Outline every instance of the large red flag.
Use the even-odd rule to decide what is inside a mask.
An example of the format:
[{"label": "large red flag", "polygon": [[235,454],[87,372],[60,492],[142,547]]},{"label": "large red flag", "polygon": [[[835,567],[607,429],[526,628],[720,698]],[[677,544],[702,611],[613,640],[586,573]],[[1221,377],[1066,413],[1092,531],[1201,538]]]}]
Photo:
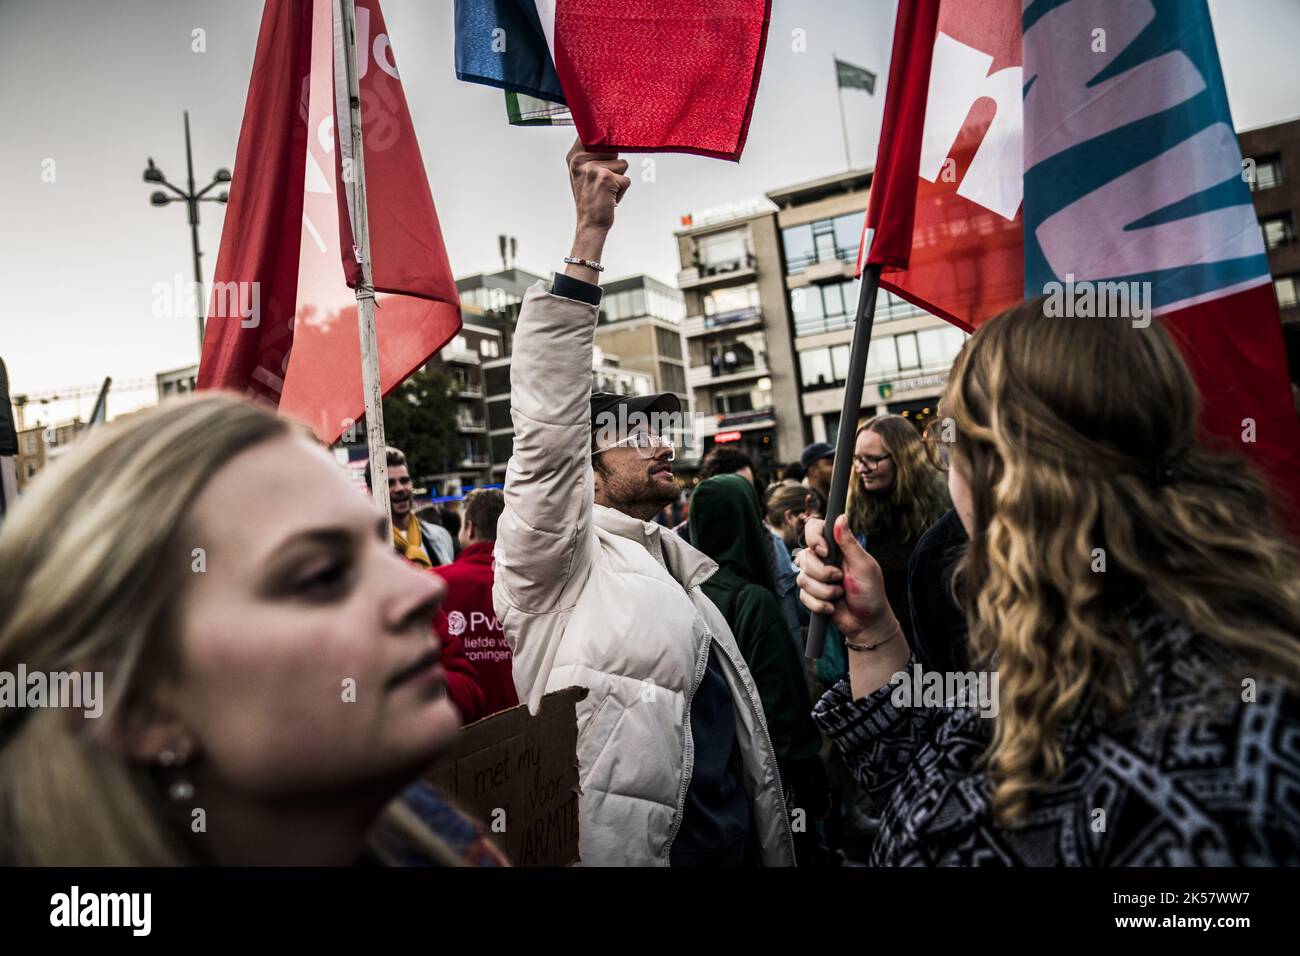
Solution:
[{"label": "large red flag", "polygon": [[1022,215],[1019,191],[1021,175],[1020,0],[900,0],[885,110],[886,117],[873,183],[871,209],[859,262],[883,265],[882,286],[969,331],[976,324],[1023,299]]},{"label": "large red flag", "polygon": [[[352,242],[350,195],[353,180],[338,6],[330,0],[270,0],[265,9],[241,135],[199,378],[199,388],[232,388],[277,405],[281,412],[307,422],[322,441],[332,442],[364,413],[354,286],[359,272]],[[378,0],[357,0],[357,37],[373,279],[378,292],[376,319],[382,389],[388,393],[455,335],[460,326],[458,297]],[[231,301],[257,304],[260,308],[229,309]]]},{"label": "large red flag", "polygon": [[968,330],[1026,297],[1100,284],[1132,290],[1176,338],[1201,390],[1204,432],[1246,453],[1273,479],[1283,517],[1300,523],[1300,433],[1287,386],[1280,328],[1260,233],[1245,183],[1206,5],[1192,0],[1161,6],[1076,0],[1025,6],[1017,0],[901,0],[886,105],[886,118],[858,263],[882,266],[882,286]]}]

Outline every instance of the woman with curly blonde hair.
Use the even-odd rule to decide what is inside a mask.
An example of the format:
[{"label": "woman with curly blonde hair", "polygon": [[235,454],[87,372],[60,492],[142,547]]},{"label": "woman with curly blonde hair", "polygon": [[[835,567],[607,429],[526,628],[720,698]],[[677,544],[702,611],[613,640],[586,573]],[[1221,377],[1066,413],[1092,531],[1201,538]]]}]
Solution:
[{"label": "woman with curly blonde hair", "polygon": [[[1035,299],[988,321],[966,345],[953,367],[941,406],[951,423],[949,490],[970,539],[953,585],[965,610],[975,674],[920,675],[881,589],[879,569],[839,524],[834,531],[845,552],[843,572],[825,565],[821,524],[808,528],[809,551],[801,552],[803,600],[813,610],[832,613],[850,647],[851,675],[819,701],[817,716],[884,813],[875,861],[913,864],[1166,865],[1300,864],[1300,807],[1285,797],[1299,785],[1300,557],[1269,512],[1267,490],[1241,457],[1197,440],[1197,392],[1174,342],[1158,324],[1140,330],[1118,320],[1050,318]],[[959,691],[941,704],[918,689],[932,686]]]}]

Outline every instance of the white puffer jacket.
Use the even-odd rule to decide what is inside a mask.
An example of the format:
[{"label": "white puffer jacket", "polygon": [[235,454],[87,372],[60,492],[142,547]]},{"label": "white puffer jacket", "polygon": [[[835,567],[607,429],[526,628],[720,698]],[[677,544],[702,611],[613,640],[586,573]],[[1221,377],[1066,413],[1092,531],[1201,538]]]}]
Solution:
[{"label": "white puffer jacket", "polygon": [[716,643],[735,708],[736,729],[753,828],[764,865],[794,865],[794,851],[775,758],[757,690],[723,616],[699,588],[717,566],[664,527],[595,504],[590,453],[590,392],[596,307],[548,293],[540,283],[528,290],[517,325],[511,367],[514,447],[505,482],[505,511],[499,519],[493,601],[512,651],[516,688],[535,714],[544,693],[576,684],[590,689],[577,711],[581,796],[579,851],[585,865],[666,865],[681,818],[693,764],[689,704],[705,670],[711,644]]}]

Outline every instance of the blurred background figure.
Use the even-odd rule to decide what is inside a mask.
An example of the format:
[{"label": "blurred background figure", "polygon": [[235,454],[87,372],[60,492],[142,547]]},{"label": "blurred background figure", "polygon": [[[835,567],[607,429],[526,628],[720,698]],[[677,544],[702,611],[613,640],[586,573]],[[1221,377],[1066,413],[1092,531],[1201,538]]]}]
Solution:
[{"label": "blurred background figure", "polygon": [[441,566],[435,570],[447,583],[448,593],[442,607],[446,613],[448,636],[459,642],[466,658],[473,667],[483,696],[481,717],[519,705],[513,678],[511,652],[493,607],[493,562],[498,520],[504,508],[504,498],[500,489],[475,489],[465,498],[462,506],[464,518],[460,532],[461,552],[453,563]]},{"label": "blurred background figure", "polygon": [[806,447],[801,455],[800,464],[804,472],[804,483],[818,492],[823,502],[829,497],[834,464],[835,449],[825,442],[814,442]]},{"label": "blurred background figure", "polygon": [[813,826],[828,810],[827,782],[820,757],[821,737],[811,717],[811,701],[805,679],[802,656],[792,641],[776,596],[770,561],[770,534],[762,522],[758,498],[751,481],[736,473],[704,479],[695,490],[690,520],[691,544],[718,563],[718,570],[702,584],[703,591],[723,615],[735,637],[759,691],[778,766],[787,789],[787,807],[806,811],[804,833],[795,832],[796,857],[802,866],[818,860],[819,827]]},{"label": "blurred background figure", "polygon": [[[408,789],[458,731],[459,718],[450,700],[430,624],[446,586],[395,554],[386,521],[325,450],[294,424],[230,396],[171,401],[98,429],[32,485],[0,532],[0,669],[101,674],[107,693],[98,718],[62,708],[0,708],[0,863],[34,865],[352,865],[362,862],[500,862],[477,829],[422,783]],[[192,826],[199,811],[212,826]]]},{"label": "blurred background figure", "polygon": [[806,476],[806,472],[801,462],[795,461],[782,466],[781,473],[782,480],[799,483],[803,482]]},{"label": "blurred background figure", "polygon": [[[425,568],[450,562],[454,558],[455,548],[452,536],[437,523],[420,519],[414,512],[413,499],[414,487],[404,454],[397,448],[388,446],[386,453],[390,506],[392,514],[392,535],[394,548],[409,561]],[[368,463],[365,472],[366,487],[373,492],[372,478]]]},{"label": "blurred background figure", "polygon": [[801,546],[803,530],[807,489],[796,483],[780,483],[769,488],[765,512],[765,525],[771,537],[774,557],[774,584],[783,615],[795,646],[802,662],[804,647],[803,627],[807,622],[807,613],[798,599],[797,570],[792,559],[793,551]]}]

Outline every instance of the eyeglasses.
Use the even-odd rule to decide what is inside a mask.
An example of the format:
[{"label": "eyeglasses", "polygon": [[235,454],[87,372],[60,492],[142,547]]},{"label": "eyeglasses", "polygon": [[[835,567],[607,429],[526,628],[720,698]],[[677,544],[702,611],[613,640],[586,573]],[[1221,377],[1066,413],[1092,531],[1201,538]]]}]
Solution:
[{"label": "eyeglasses", "polygon": [[934,418],[926,425],[923,435],[923,446],[928,460],[933,467],[942,472],[946,472],[950,470],[951,455],[950,442],[943,439],[942,432],[942,419]]},{"label": "eyeglasses", "polygon": [[648,459],[655,457],[655,452],[661,448],[668,448],[668,461],[675,461],[675,446],[671,439],[648,432],[638,431],[619,441],[607,446],[596,449],[592,452],[592,456],[620,447],[631,447],[637,450],[641,458]]},{"label": "eyeglasses", "polygon": [[874,471],[885,461],[893,457],[889,454],[885,454],[878,456],[855,455],[853,461],[865,471]]}]

